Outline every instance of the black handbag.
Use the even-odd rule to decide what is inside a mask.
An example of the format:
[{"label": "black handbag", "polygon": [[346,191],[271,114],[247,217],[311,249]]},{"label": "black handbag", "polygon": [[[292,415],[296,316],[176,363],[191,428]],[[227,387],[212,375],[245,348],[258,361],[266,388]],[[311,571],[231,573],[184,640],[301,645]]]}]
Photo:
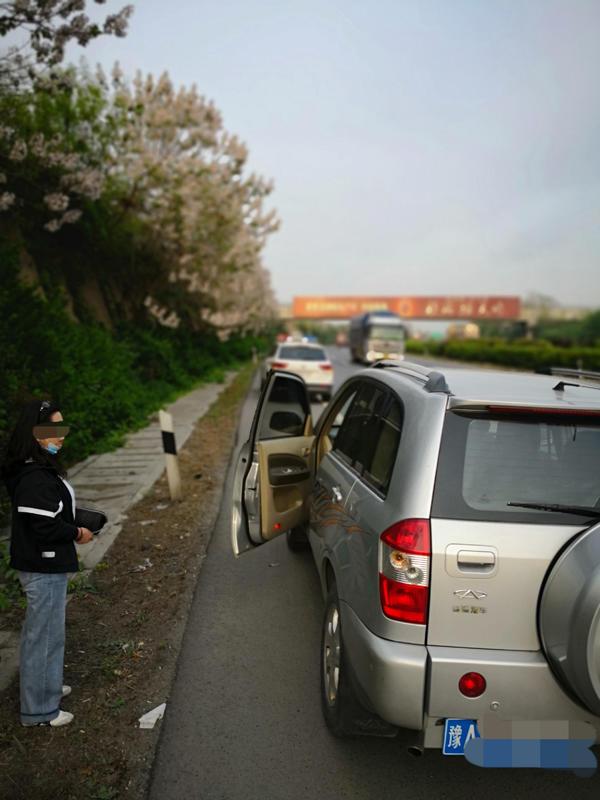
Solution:
[{"label": "black handbag", "polygon": [[75,515],[75,525],[78,527],[84,527],[89,529],[94,534],[98,534],[107,522],[107,516],[104,512],[97,510],[79,507],[77,507]]}]

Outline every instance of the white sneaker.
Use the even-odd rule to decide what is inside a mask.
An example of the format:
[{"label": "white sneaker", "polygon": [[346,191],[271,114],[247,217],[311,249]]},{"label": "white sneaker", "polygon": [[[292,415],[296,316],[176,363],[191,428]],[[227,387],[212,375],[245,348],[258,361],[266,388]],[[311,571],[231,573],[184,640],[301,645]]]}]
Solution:
[{"label": "white sneaker", "polygon": [[74,717],[72,713],[61,710],[59,710],[58,716],[48,722],[30,723],[22,723],[23,726],[28,727],[48,726],[49,725],[53,727],[59,727],[67,725],[73,721]]},{"label": "white sneaker", "polygon": [[63,685],[62,688],[62,698],[64,698],[71,694],[72,690],[72,688],[71,687],[67,685]]},{"label": "white sneaker", "polygon": [[60,710],[58,716],[49,722],[50,727],[59,727],[67,725],[71,723],[75,716],[72,713]]}]

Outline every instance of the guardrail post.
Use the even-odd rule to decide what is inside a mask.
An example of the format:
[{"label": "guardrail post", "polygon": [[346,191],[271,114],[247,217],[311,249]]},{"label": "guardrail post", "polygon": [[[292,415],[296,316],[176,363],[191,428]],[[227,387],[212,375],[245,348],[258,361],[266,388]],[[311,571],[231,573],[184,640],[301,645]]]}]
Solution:
[{"label": "guardrail post", "polygon": [[171,500],[178,501],[182,499],[182,492],[180,474],[178,462],[172,415],[160,409],[159,416],[163,447],[165,454],[167,476]]}]

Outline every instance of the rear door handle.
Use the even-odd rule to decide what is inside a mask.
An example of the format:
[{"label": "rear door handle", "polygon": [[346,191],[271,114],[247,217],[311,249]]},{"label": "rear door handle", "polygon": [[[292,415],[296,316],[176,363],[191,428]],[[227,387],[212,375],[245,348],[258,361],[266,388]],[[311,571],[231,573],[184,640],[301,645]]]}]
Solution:
[{"label": "rear door handle", "polygon": [[496,575],[499,567],[499,557],[497,548],[489,545],[480,546],[464,543],[466,544],[451,544],[446,546],[445,553],[445,569],[448,574],[454,577],[476,576],[480,578],[491,578]]},{"label": "rear door handle", "polygon": [[494,566],[496,562],[496,556],[492,551],[460,550],[457,555],[457,562],[459,566],[489,568]]}]

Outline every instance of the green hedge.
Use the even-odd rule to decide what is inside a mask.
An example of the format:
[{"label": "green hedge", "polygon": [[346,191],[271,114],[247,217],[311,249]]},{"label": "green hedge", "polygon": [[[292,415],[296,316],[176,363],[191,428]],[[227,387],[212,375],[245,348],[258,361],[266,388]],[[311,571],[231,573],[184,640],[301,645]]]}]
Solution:
[{"label": "green hedge", "polygon": [[97,324],[80,324],[73,321],[66,312],[59,293],[47,300],[37,296],[32,289],[19,283],[14,268],[4,262],[0,271],[0,374],[2,378],[0,397],[0,445],[2,449],[21,403],[33,396],[49,397],[58,401],[71,428],[65,453],[68,464],[80,461],[89,454],[112,449],[120,443],[124,434],[147,423],[149,415],[181,393],[204,381],[222,380],[225,370],[249,358],[254,347],[262,351],[266,341],[257,337],[236,337],[224,343],[213,334],[169,329],[159,326],[142,328],[127,324],[112,333]]},{"label": "green hedge", "polygon": [[533,371],[555,366],[600,371],[600,347],[558,347],[544,341],[536,340],[508,343],[502,340],[482,340],[467,341],[453,340],[445,342],[419,341],[413,340],[407,341],[406,349],[408,353],[427,354],[462,361],[495,364]]}]

